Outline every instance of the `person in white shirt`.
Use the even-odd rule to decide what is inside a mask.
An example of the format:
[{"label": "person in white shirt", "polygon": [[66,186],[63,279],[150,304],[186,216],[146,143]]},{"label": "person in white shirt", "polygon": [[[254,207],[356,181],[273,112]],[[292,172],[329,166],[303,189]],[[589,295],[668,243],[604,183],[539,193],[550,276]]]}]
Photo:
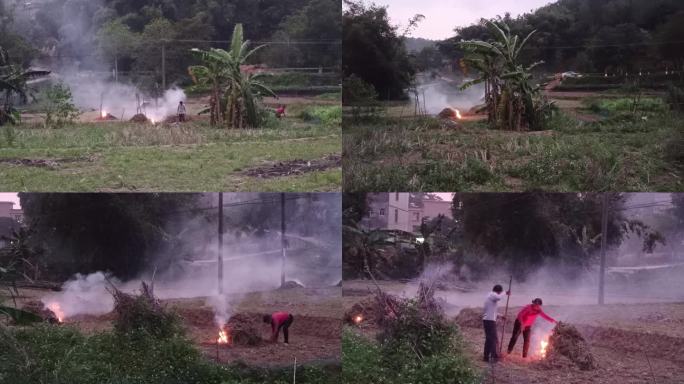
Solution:
[{"label": "person in white shirt", "polygon": [[186,118],[186,108],[183,102],[184,101],[180,101],[177,109],[178,121],[179,122],[185,122]]},{"label": "person in white shirt", "polygon": [[[484,304],[483,323],[485,334],[484,357],[483,361],[488,362],[491,360],[495,361],[499,359],[497,351],[498,339],[496,322],[498,317],[504,318],[497,314],[497,308],[498,303],[504,296],[503,290],[502,286],[497,284],[493,288],[492,292],[488,294]],[[506,291],[505,295],[510,295],[510,291]]]}]

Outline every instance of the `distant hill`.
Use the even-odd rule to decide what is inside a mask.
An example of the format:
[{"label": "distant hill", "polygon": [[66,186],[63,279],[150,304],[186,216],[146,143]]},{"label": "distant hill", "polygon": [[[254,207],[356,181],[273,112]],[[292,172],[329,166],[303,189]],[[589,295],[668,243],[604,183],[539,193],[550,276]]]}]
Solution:
[{"label": "distant hill", "polygon": [[421,38],[415,38],[409,37],[405,39],[405,44],[406,48],[409,53],[415,53],[421,51],[424,47],[436,46],[437,41]]}]

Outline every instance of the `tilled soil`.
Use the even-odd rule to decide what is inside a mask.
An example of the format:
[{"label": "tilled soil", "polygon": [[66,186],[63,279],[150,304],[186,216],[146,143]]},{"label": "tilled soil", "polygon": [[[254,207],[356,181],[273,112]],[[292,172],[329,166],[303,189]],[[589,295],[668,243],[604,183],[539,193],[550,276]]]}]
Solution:
[{"label": "tilled soil", "polygon": [[307,316],[299,316],[295,313],[293,322],[289,332],[289,344],[284,344],[282,332],[277,343],[270,343],[270,325],[263,323],[261,319],[262,313],[239,313],[240,317],[245,321],[251,321],[251,328],[261,331],[262,342],[257,345],[217,345],[218,328],[213,321],[213,312],[208,309],[195,309],[190,311],[181,311],[181,315],[188,325],[188,334],[199,346],[203,354],[208,358],[223,363],[243,362],[249,365],[277,367],[291,365],[296,357],[298,362],[303,364],[317,362],[339,361],[341,357],[341,349],[340,342],[342,323],[341,319]]}]

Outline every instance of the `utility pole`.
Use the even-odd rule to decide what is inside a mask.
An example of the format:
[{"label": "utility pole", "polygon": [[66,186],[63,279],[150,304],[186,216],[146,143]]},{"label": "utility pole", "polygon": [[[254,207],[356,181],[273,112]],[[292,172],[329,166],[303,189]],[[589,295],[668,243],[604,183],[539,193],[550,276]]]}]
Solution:
[{"label": "utility pole", "polygon": [[222,254],[223,246],[223,236],[224,230],[223,225],[224,221],[223,210],[223,193],[221,192],[219,193],[218,216],[218,290],[219,294],[223,294],[223,252]]},{"label": "utility pole", "polygon": [[601,233],[601,252],[599,283],[599,294],[598,301],[599,305],[604,305],[604,294],[606,259],[607,230],[608,214],[608,194],[603,192],[602,199],[602,210]]},{"label": "utility pole", "polygon": [[163,90],[166,91],[166,61],[165,40],[162,40],[162,80]]},{"label": "utility pole", "polygon": [[285,193],[281,193],[281,286],[284,286],[285,282],[285,276],[286,254],[286,247],[287,243],[285,237],[286,228],[285,217]]}]

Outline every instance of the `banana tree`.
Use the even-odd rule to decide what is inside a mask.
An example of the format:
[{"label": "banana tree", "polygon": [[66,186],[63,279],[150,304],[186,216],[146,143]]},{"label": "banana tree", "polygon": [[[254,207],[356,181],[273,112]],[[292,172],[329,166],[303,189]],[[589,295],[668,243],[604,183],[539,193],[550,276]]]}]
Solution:
[{"label": "banana tree", "polygon": [[258,100],[265,96],[276,96],[274,92],[261,81],[262,75],[244,72],[242,67],[252,55],[265,46],[263,45],[251,49],[249,40],[244,40],[242,24],[237,24],[234,29],[229,51],[214,48],[207,50],[192,49],[203,62],[204,66],[191,67],[190,71],[197,84],[211,84],[213,102],[210,109],[219,115],[216,121],[217,125],[222,121],[229,127],[239,128],[250,127],[258,127],[260,120],[258,110]]},{"label": "banana tree", "polygon": [[509,27],[504,23],[487,22],[488,27],[493,37],[491,41],[472,40],[459,43],[460,47],[466,51],[466,62],[473,66],[480,71],[480,77],[464,84],[462,89],[484,82],[486,90],[485,92],[489,122],[500,128],[512,130],[521,130],[523,126],[533,126],[535,113],[534,99],[539,95],[539,87],[530,85],[532,77],[531,70],[544,62],[536,62],[529,66],[523,66],[519,61],[519,57],[524,47],[536,31],[530,32],[524,39],[520,40],[519,36],[512,34]]},{"label": "banana tree", "polygon": [[0,97],[2,97],[2,103],[0,106],[0,126],[6,123],[17,124],[20,120],[20,114],[14,107],[12,102],[15,94],[23,101],[27,101],[29,97],[29,90],[27,84],[29,80],[49,75],[50,71],[27,70],[18,65],[11,64],[9,55],[6,50],[0,47]]}]

